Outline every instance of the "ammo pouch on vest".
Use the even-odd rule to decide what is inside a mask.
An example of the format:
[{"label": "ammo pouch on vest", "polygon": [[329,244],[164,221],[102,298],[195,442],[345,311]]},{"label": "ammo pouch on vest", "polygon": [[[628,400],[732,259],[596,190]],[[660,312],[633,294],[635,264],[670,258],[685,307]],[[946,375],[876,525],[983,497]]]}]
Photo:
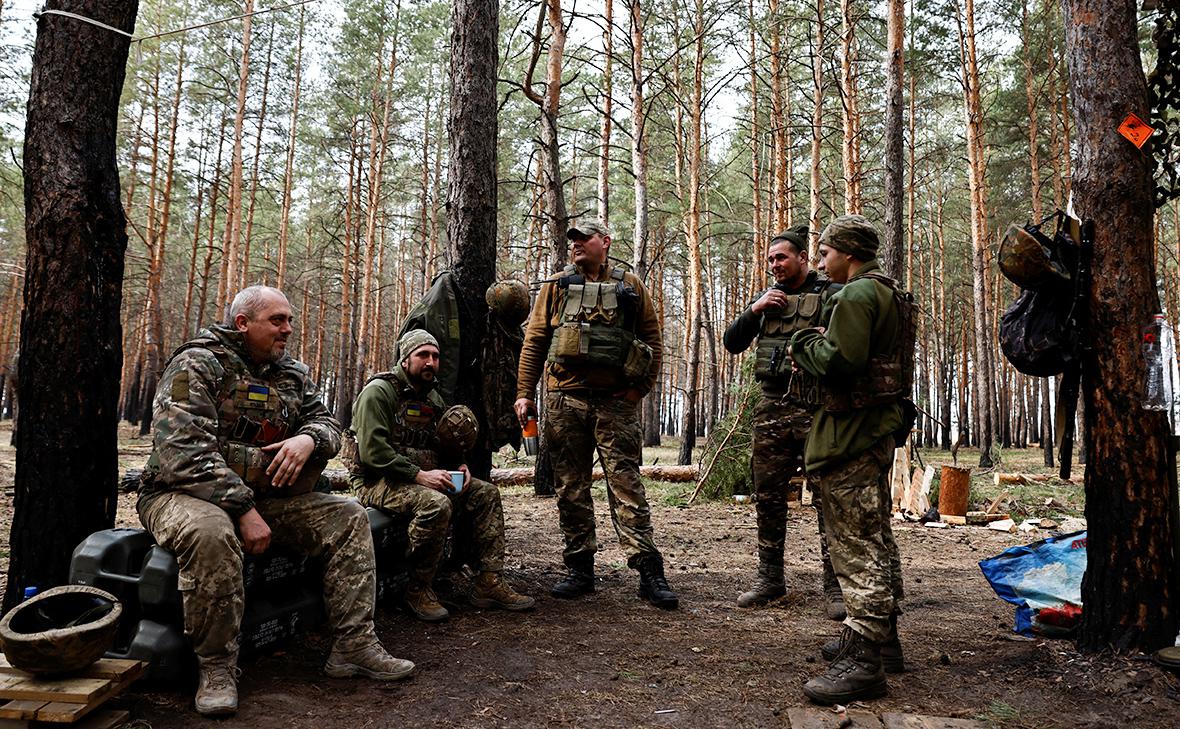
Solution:
[{"label": "ammo pouch on vest", "polygon": [[562,322],[555,330],[551,339],[548,355],[548,362],[617,370],[630,380],[640,379],[647,374],[653,355],[651,347],[636,338],[626,325],[626,313],[620,305],[620,299],[628,300],[634,297],[634,292],[623,284],[623,272],[619,269],[612,270],[610,281],[588,282],[567,267],[567,274],[560,279],[558,285],[564,292],[561,297]]},{"label": "ammo pouch on vest", "polygon": [[787,395],[799,403],[812,405],[820,403],[819,380],[813,376],[801,371],[794,371],[789,352],[789,341],[795,332],[814,326],[818,323],[823,297],[822,293],[788,294],[786,305],[776,312],[764,314],[755,354],[755,377],[763,385],[786,391]]},{"label": "ammo pouch on vest", "polygon": [[257,447],[251,446],[238,442],[228,442],[224,448],[224,456],[228,467],[242,479],[257,494],[271,497],[291,496],[314,491],[327,465],[327,460],[313,457],[304,464],[299,476],[294,483],[281,488],[274,488],[271,483],[271,477],[266,474],[266,469],[273,460],[273,456]]}]

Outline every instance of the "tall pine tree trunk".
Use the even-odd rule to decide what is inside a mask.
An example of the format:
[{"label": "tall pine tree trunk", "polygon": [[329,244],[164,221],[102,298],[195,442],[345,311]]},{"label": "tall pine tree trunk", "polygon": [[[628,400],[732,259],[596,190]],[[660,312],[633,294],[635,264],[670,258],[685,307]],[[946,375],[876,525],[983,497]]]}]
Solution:
[{"label": "tall pine tree trunk", "polygon": [[[14,510],[10,536],[11,560],[4,600],[6,610],[19,601],[26,586],[48,587],[66,582],[72,549],[91,532],[113,526],[117,501],[117,424],[122,332],[119,317],[127,240],[115,155],[116,127],[130,41],[124,36],[62,16],[43,15],[39,22],[32,68],[23,160],[27,247],[20,371],[38,375],[20,377]],[[136,0],[76,0],[68,9],[131,33],[137,12]],[[62,9],[60,0],[48,0],[48,9]]]}]

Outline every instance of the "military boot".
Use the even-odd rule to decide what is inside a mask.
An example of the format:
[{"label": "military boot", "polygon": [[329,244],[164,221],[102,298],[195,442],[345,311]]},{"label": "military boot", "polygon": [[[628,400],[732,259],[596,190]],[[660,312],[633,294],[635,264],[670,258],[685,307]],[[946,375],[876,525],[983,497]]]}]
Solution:
[{"label": "military boot", "polygon": [[484,609],[499,609],[511,611],[522,611],[531,610],[535,604],[535,600],[531,597],[519,594],[513,590],[499,572],[488,572],[484,571],[475,580],[469,596],[469,601],[472,606]]},{"label": "military boot", "polygon": [[[895,674],[904,672],[904,659],[897,629],[897,614],[893,614],[890,619],[891,626],[889,636],[884,643],[880,644],[882,665],[885,672]],[[825,644],[821,649],[821,653],[825,660],[832,661],[838,656],[843,647],[843,636]]]},{"label": "military boot", "polygon": [[823,592],[827,617],[832,620],[841,621],[847,617],[846,610],[841,589],[831,565],[830,559],[823,559]]},{"label": "military boot", "polygon": [[883,697],[887,692],[886,678],[882,666],[880,645],[869,641],[851,628],[846,628],[841,640],[843,648],[824,674],[810,680],[803,687],[804,694],[814,702],[822,705],[847,704],[853,701]]},{"label": "military boot", "polygon": [[551,588],[550,593],[553,597],[564,599],[571,599],[594,593],[594,567],[593,556],[588,559],[583,558],[571,561],[567,564],[568,574]]},{"label": "military boot", "polygon": [[641,598],[662,609],[671,610],[678,608],[679,601],[678,596],[670,587],[665,577],[662,557],[657,554],[644,556],[636,565],[640,575],[640,581],[638,593]]},{"label": "military boot", "polygon": [[198,684],[194,702],[196,711],[201,715],[214,717],[234,715],[238,708],[238,696],[236,682],[241,673],[236,664],[237,658],[236,652],[231,655],[212,658],[198,657]]},{"label": "military boot", "polygon": [[759,549],[759,558],[758,577],[751,589],[741,594],[737,599],[737,606],[744,608],[761,606],[781,597],[786,594],[782,554],[773,550]]},{"label": "military boot", "polygon": [[389,681],[401,679],[410,675],[416,666],[410,661],[392,657],[380,643],[374,643],[368,647],[354,651],[341,651],[334,647],[324,666],[324,673],[330,677],[341,678],[356,676],[364,676],[372,679]]},{"label": "military boot", "polygon": [[449,613],[446,608],[441,605],[431,586],[427,583],[412,579],[406,588],[403,600],[406,608],[417,618],[426,622],[437,622],[449,618]]}]

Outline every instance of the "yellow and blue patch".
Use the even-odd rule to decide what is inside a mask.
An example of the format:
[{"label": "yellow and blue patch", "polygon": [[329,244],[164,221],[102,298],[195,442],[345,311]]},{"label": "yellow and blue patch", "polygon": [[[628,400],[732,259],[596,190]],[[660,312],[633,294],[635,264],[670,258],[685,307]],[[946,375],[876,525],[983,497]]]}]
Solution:
[{"label": "yellow and blue patch", "polygon": [[269,386],[250,384],[247,389],[247,399],[253,401],[260,401],[264,402],[268,400],[270,392]]}]

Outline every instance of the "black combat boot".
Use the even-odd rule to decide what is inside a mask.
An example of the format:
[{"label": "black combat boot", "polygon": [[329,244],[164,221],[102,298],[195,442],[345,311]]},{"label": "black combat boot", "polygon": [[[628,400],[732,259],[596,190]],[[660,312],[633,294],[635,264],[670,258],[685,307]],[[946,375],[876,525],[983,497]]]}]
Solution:
[{"label": "black combat boot", "polygon": [[553,585],[550,591],[551,596],[564,599],[571,599],[594,593],[594,562],[592,554],[589,558],[577,558],[567,562],[568,572],[562,580]]},{"label": "black combat boot", "polygon": [[[897,674],[904,672],[904,659],[897,629],[898,613],[894,613],[890,619],[890,634],[884,643],[880,644],[881,661],[885,673]],[[844,634],[841,637],[825,644],[821,649],[821,653],[825,660],[833,661],[842,650]]]},{"label": "black combat boot", "polygon": [[841,589],[832,567],[830,559],[824,558],[823,563],[823,592],[825,600],[825,608],[827,617],[832,620],[841,621],[847,617],[846,610]]},{"label": "black combat boot", "polygon": [[639,596],[657,607],[668,610],[677,609],[679,602],[678,595],[670,588],[664,574],[664,567],[662,557],[657,554],[643,556],[634,567],[640,572]]},{"label": "black combat boot", "polygon": [[803,687],[804,694],[814,702],[822,705],[847,704],[853,701],[879,698],[887,694],[887,684],[882,665],[880,644],[871,642],[850,628],[845,628],[841,641],[843,648],[824,674],[810,680]]},{"label": "black combat boot", "polygon": [[739,595],[736,602],[737,606],[743,608],[761,606],[786,595],[782,551],[759,549],[759,558],[758,577],[751,589]]}]

